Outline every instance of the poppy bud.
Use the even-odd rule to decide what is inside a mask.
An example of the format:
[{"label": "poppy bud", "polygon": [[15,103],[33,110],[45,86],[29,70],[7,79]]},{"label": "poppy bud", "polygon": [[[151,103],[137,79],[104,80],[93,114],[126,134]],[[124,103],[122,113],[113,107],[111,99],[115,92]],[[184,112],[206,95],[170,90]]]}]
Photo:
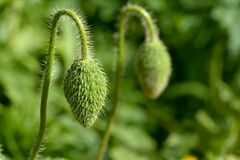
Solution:
[{"label": "poppy bud", "polygon": [[103,109],[105,103],[105,99],[107,94],[107,81],[106,76],[102,69],[97,60],[90,58],[82,59],[75,60],[68,72],[64,81],[64,88],[65,96],[70,106],[75,119],[86,128],[91,127],[96,120]]},{"label": "poppy bud", "polygon": [[168,83],[171,72],[171,61],[167,50],[165,46],[162,41],[161,42],[158,38],[154,38],[151,40],[146,40],[141,49],[141,53],[137,55],[136,60],[136,70],[137,74],[141,87],[143,90],[146,96],[152,99],[156,99],[164,90],[166,87]]}]

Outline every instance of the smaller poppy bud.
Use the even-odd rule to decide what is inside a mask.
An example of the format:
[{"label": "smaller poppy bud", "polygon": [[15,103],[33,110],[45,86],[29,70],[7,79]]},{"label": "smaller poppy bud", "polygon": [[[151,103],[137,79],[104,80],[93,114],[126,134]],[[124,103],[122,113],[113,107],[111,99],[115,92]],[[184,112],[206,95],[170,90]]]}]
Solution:
[{"label": "smaller poppy bud", "polygon": [[166,48],[162,41],[161,42],[158,38],[154,38],[151,40],[146,40],[143,45],[141,49],[141,53],[138,54],[136,58],[136,70],[137,74],[141,87],[143,90],[146,96],[152,99],[155,99],[163,92],[167,85],[171,74],[171,62],[170,57]]}]

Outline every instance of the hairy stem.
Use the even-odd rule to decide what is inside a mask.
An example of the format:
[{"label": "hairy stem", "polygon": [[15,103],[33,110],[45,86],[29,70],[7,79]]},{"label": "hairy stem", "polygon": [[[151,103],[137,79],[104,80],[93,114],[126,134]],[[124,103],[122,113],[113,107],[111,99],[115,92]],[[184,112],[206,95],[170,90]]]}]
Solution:
[{"label": "hairy stem", "polygon": [[63,9],[55,13],[54,17],[52,21],[52,24],[50,36],[48,53],[47,62],[47,66],[45,72],[43,84],[42,89],[41,101],[40,108],[40,125],[38,133],[37,138],[32,148],[30,155],[29,160],[35,160],[40,150],[46,126],[46,122],[47,110],[46,112],[47,103],[49,88],[50,81],[55,51],[56,45],[57,29],[57,25],[61,16],[65,15],[71,18],[75,23],[78,29],[79,35],[80,33],[81,44],[82,58],[85,59],[89,56],[88,53],[88,43],[87,34],[84,28],[84,25],[81,20],[76,13],[71,10],[67,9]]},{"label": "hairy stem", "polygon": [[117,46],[118,50],[117,51],[117,63],[116,67],[115,88],[115,93],[113,99],[113,109],[109,120],[107,124],[99,150],[97,156],[97,160],[102,160],[104,156],[106,150],[111,133],[111,131],[114,121],[116,113],[118,106],[119,96],[120,90],[120,86],[122,71],[123,57],[124,43],[125,31],[125,27],[127,23],[127,19],[129,15],[134,14],[138,15],[142,20],[143,22],[143,26],[146,30],[145,36],[146,35],[147,40],[155,38],[157,34],[157,31],[150,15],[146,10],[139,6],[135,5],[129,5],[125,7],[124,7],[121,13],[121,15],[119,21],[119,32]]}]

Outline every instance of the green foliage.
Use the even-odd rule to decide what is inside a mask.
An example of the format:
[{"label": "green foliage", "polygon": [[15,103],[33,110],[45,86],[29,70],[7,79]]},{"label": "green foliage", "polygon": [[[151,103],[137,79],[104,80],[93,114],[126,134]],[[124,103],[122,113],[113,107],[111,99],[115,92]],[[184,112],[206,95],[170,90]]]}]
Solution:
[{"label": "green foliage", "polygon": [[[151,101],[144,96],[137,82],[134,72],[133,60],[131,56],[124,57],[126,70],[121,86],[120,103],[113,134],[106,157],[112,160],[125,159],[132,160],[136,159],[151,160],[176,160],[183,156],[191,154],[200,159],[214,160],[219,159],[236,160],[240,158],[239,148],[240,98],[239,34],[240,26],[238,19],[239,11],[239,0],[203,0],[199,1],[187,0],[175,1],[161,0],[130,0],[130,2],[140,4],[148,9],[156,19],[156,25],[160,27],[160,37],[168,48],[169,53],[172,58],[172,74],[170,83],[165,92],[155,101]],[[0,141],[3,149],[3,153],[8,159],[23,160],[28,156],[32,141],[35,137],[37,131],[39,119],[40,88],[42,75],[40,74],[43,66],[48,37],[47,18],[51,9],[57,6],[61,6],[63,2],[57,1],[15,0],[2,0],[0,4],[0,44],[1,48],[0,63]],[[46,149],[41,158],[52,157],[61,157],[71,160],[91,160],[95,158],[105,124],[105,120],[97,122],[93,128],[85,129],[73,120],[69,106],[63,95],[62,85],[65,73],[73,59],[71,58],[79,47],[73,47],[79,40],[73,35],[78,35],[67,22],[63,20],[59,32],[60,36],[58,40],[56,62],[54,68],[54,81],[49,93],[47,135]],[[94,56],[101,61],[110,81],[114,81],[113,70],[116,56],[113,36],[116,31],[117,16],[121,7],[127,3],[127,1],[114,0],[106,1],[91,0],[85,1],[72,0],[64,3],[68,6],[73,6],[84,13],[92,29],[92,38],[96,47]],[[138,22],[133,22],[128,25],[126,52],[137,56],[139,45],[143,40],[143,31]],[[106,111],[102,119],[108,116],[109,111]],[[106,102],[111,110],[110,102]]]},{"label": "green foliage", "polygon": [[234,54],[238,54],[240,50],[240,39],[239,41],[240,29],[239,31],[240,22],[235,20],[240,16],[240,1],[236,0],[222,0],[222,2],[218,4],[216,8],[213,9],[212,16],[213,18],[220,22],[221,26],[223,26],[226,30],[229,36],[229,40],[228,45],[230,51]]},{"label": "green foliage", "polygon": [[68,159],[62,158],[54,158],[46,157],[48,158],[44,158],[44,160],[66,160]]},{"label": "green foliage", "polygon": [[2,146],[0,144],[0,159],[3,160],[8,160],[6,158],[2,153]]}]

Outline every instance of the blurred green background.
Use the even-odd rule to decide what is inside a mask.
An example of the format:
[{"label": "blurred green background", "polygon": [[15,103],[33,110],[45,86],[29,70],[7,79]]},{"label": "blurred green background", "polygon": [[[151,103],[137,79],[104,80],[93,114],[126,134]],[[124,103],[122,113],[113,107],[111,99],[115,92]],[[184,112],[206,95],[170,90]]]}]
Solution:
[{"label": "blurred green background", "polygon": [[125,73],[121,87],[120,105],[109,146],[105,160],[194,160],[185,156],[191,155],[200,160],[240,160],[240,141],[239,137],[240,129],[240,22],[240,0],[144,0],[70,0],[66,1],[16,0],[0,0],[0,140],[2,155],[0,153],[0,159],[22,160],[27,158],[39,125],[39,109],[42,75],[49,37],[50,15],[54,10],[66,7],[74,8],[84,14],[90,26],[94,43],[95,57],[100,59],[108,75],[111,90],[108,99],[106,111],[93,128],[89,129],[84,128],[74,121],[70,109],[63,95],[62,83],[65,74],[75,55],[79,53],[79,43],[76,30],[68,19],[61,21],[55,65],[52,86],[50,90],[48,110],[48,128],[46,134],[46,148],[40,158],[48,160],[59,157],[71,160],[94,160],[111,108],[112,86],[114,78],[114,68],[116,60],[116,44],[117,18],[122,7],[129,2],[138,4],[143,6],[151,12],[160,30],[160,37],[167,46],[172,59],[173,71],[169,85],[163,94],[156,100],[148,100],[141,91],[135,75],[133,66],[134,56],[138,53],[140,44],[144,41],[144,31],[139,25],[140,21],[136,20],[129,22],[125,52]]}]

